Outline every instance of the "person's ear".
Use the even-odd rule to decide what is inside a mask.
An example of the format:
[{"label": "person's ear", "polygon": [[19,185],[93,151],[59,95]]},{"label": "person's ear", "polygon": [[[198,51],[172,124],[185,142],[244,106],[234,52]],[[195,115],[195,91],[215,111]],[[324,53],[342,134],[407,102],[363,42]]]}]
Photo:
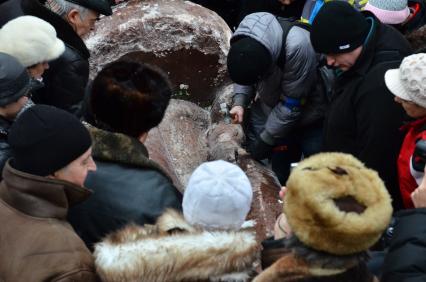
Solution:
[{"label": "person's ear", "polygon": [[67,17],[67,20],[69,23],[73,28],[75,31],[78,22],[81,21],[80,14],[78,10],[76,9],[71,9],[73,10],[69,11],[66,17]]}]

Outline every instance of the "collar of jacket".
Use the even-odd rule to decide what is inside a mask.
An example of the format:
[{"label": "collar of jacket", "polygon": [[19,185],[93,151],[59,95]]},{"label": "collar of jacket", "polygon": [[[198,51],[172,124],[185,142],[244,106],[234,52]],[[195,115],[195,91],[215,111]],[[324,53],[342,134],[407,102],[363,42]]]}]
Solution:
[{"label": "collar of jacket", "polygon": [[0,199],[13,208],[27,215],[40,218],[49,218],[66,219],[68,208],[85,200],[91,195],[91,191],[83,187],[78,186],[66,181],[52,179],[29,174],[17,170],[12,167],[9,160],[6,164],[3,173],[3,180],[0,185]]},{"label": "collar of jacket", "polygon": [[[254,231],[204,231],[196,229],[187,223],[181,214],[173,210],[169,210],[157,219],[156,227],[130,225],[119,231],[112,233],[101,242],[95,245],[94,257],[99,275],[106,281],[148,281],[152,282],[169,281],[206,281],[210,278],[218,278],[214,281],[229,281],[219,279],[224,275],[233,273],[237,276],[246,276],[257,257],[259,250]],[[243,280],[229,280],[232,281],[247,281]]]},{"label": "collar of jacket", "polygon": [[422,130],[426,125],[426,117],[418,119],[417,119],[407,123],[400,127],[400,130],[403,131],[407,131],[411,129],[412,128],[416,128],[420,130]]},{"label": "collar of jacket", "polygon": [[38,0],[22,0],[21,5],[24,14],[28,15],[32,15],[40,18],[48,22],[55,28],[58,38],[64,41],[65,44],[79,52],[86,61],[90,57],[90,53],[81,37],[73,30],[72,26],[59,16],[43,6]]},{"label": "collar of jacket", "polygon": [[165,176],[173,184],[172,180],[168,175],[158,164],[149,158],[148,151],[144,144],[135,138],[119,133],[115,133],[100,129],[85,123],[86,126],[91,134],[93,142],[92,149],[92,154],[95,159],[101,161],[113,162],[126,165],[130,165],[142,168],[147,168],[156,170]]}]

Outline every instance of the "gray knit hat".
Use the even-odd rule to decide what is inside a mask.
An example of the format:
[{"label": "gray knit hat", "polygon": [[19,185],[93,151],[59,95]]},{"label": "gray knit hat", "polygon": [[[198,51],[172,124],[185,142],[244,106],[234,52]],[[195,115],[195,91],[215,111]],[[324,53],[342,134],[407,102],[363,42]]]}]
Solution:
[{"label": "gray knit hat", "polygon": [[5,106],[11,103],[16,101],[28,93],[31,89],[31,80],[29,74],[25,68],[16,58],[4,53],[0,53],[0,107]]},{"label": "gray knit hat", "polygon": [[364,9],[364,10],[372,12],[382,23],[389,24],[400,24],[406,21],[410,14],[410,11],[408,7],[407,0],[369,0]]}]

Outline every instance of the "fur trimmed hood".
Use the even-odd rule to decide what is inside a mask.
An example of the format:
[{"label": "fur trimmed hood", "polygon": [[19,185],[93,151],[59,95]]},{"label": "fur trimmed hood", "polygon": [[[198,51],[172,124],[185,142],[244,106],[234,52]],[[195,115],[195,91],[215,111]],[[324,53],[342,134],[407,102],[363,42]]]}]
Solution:
[{"label": "fur trimmed hood", "polygon": [[246,231],[232,232],[225,231],[209,232],[195,229],[185,221],[180,213],[168,209],[158,220],[156,225],[141,227],[134,225],[130,225],[119,231],[110,235],[100,243],[96,244],[94,253],[97,270],[103,281],[147,281],[151,282],[174,281],[201,281],[206,280],[225,281],[229,278],[233,281],[245,281],[250,277],[247,273],[251,271],[258,254],[258,246],[254,233]]}]

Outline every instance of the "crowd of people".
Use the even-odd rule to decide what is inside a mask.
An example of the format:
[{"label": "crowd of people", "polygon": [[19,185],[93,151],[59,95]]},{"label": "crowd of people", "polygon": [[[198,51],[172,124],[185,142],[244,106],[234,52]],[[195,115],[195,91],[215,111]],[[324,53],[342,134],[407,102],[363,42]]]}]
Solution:
[{"label": "crowd of people", "polygon": [[104,0],[0,0],[0,166],[2,170],[0,188],[0,281],[357,281],[423,281],[426,276],[426,228],[423,222],[426,216],[426,54],[406,39],[423,28],[426,21],[426,0],[383,0],[341,1],[337,0],[193,1],[217,12],[233,30],[227,61],[228,74],[235,87],[230,109],[232,122],[242,125],[246,136],[243,146],[255,160],[271,168],[283,187],[278,193],[283,203],[283,211],[276,220],[274,235],[261,243],[248,217],[254,195],[250,180],[238,166],[222,160],[203,163],[192,174],[182,195],[167,172],[150,158],[145,143],[151,129],[161,123],[172,96],[173,88],[165,71],[151,65],[126,59],[110,62],[89,81],[89,52],[83,39],[94,28],[99,15],[110,16],[115,2]]}]

